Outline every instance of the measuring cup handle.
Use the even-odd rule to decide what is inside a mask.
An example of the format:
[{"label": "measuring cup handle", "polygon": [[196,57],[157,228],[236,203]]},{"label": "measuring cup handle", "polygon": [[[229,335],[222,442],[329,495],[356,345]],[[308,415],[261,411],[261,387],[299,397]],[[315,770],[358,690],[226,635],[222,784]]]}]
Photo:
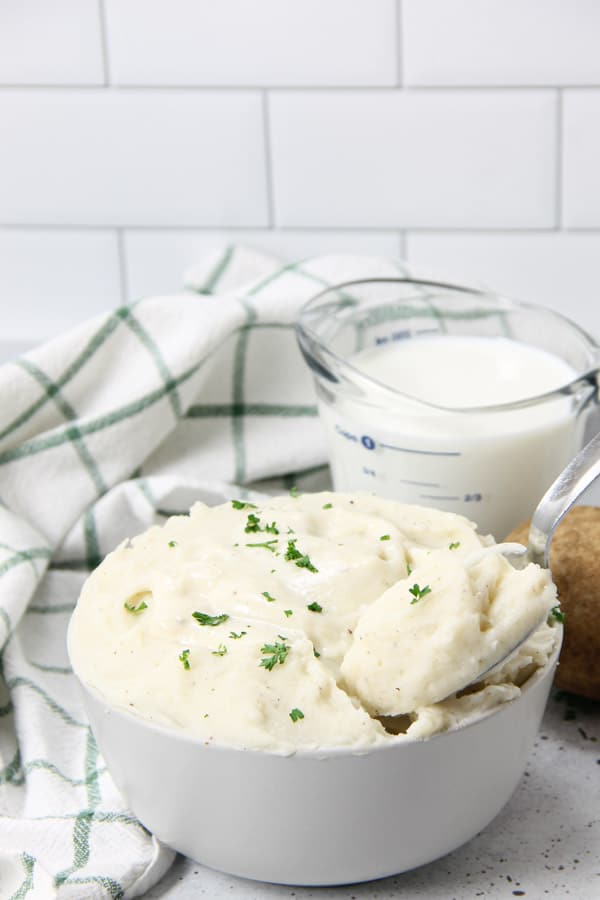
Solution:
[{"label": "measuring cup handle", "polygon": [[600,431],[575,457],[560,474],[541,499],[534,513],[530,527],[528,543],[528,554],[531,560],[548,568],[550,544],[553,534],[561,520],[587,487],[600,475]]}]

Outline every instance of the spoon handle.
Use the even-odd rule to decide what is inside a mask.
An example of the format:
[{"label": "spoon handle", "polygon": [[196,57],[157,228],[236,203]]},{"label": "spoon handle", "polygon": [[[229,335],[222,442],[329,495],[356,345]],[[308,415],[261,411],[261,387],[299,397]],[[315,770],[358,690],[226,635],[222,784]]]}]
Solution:
[{"label": "spoon handle", "polygon": [[583,492],[600,474],[600,431],[574,458],[560,474],[541,499],[533,515],[528,538],[528,555],[532,561],[548,569],[550,541],[560,521]]}]

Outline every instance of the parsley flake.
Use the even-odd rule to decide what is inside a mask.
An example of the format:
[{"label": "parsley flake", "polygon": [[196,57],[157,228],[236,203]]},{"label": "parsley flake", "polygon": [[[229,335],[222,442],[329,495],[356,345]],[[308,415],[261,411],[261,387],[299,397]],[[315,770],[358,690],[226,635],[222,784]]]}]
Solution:
[{"label": "parsley flake", "polygon": [[324,505],[323,505],[322,509],[325,510],[327,510],[333,508],[333,504],[332,503],[328,503]]},{"label": "parsley flake", "polygon": [[294,484],[290,489],[289,493],[292,498],[296,499],[300,496],[297,488]]},{"label": "parsley flake", "polygon": [[263,593],[262,591],[262,596],[269,602],[275,602],[276,598],[271,595],[268,591],[264,591]]},{"label": "parsley flake", "polygon": [[308,555],[300,552],[296,547],[297,538],[288,539],[287,550],[284,558],[288,561],[294,561],[296,566],[303,568],[306,568],[313,573],[317,573],[318,569],[313,565]]},{"label": "parsley flake", "polygon": [[299,720],[304,719],[304,713],[300,709],[295,708],[290,711],[289,715],[293,723],[295,723]]},{"label": "parsley flake", "polygon": [[313,654],[315,658],[320,658],[321,655],[320,652],[313,648]]},{"label": "parsley flake", "polygon": [[212,655],[215,655],[221,657],[227,654],[228,651],[226,646],[222,643],[218,646],[217,650],[211,651]]},{"label": "parsley flake", "polygon": [[258,508],[254,504],[237,500],[231,500],[232,507],[237,510],[241,510],[249,508],[254,509]]},{"label": "parsley flake", "polygon": [[389,534],[385,534],[379,537],[380,542],[381,541],[388,541],[392,538],[391,537]]},{"label": "parsley flake", "polygon": [[260,521],[259,517],[252,513],[248,515],[248,516],[246,525],[244,529],[246,533],[255,533],[261,531],[260,525]]},{"label": "parsley flake", "polygon": [[317,613],[321,613],[323,610],[322,606],[318,603],[318,602],[314,601],[313,602],[307,605],[307,609],[313,612]]},{"label": "parsley flake", "polygon": [[245,533],[250,533],[265,532],[273,534],[279,534],[279,531],[276,525],[275,521],[268,523],[263,527],[261,526],[259,517],[252,513],[249,514],[245,528]]},{"label": "parsley flake", "polygon": [[409,593],[412,595],[413,599],[410,601],[411,605],[415,603],[420,600],[428,594],[431,593],[431,589],[429,585],[427,585],[422,588],[417,584],[415,583],[412,588],[409,589]]},{"label": "parsley flake", "polygon": [[272,644],[266,644],[261,647],[261,653],[266,654],[259,663],[259,667],[264,667],[270,671],[274,668],[276,664],[283,664],[287,658],[290,648],[286,643],[274,643]]},{"label": "parsley flake", "polygon": [[284,615],[287,617],[291,617],[289,616],[293,615],[293,610],[289,609],[285,609],[287,610],[284,610]]},{"label": "parsley flake", "polygon": [[411,575],[412,573],[412,568],[410,564],[408,562],[406,566],[407,570],[407,577]]},{"label": "parsley flake", "polygon": [[204,613],[196,611],[197,612],[192,613],[192,617],[202,626],[217,626],[223,623],[229,619],[229,614],[222,614],[214,616]]},{"label": "parsley flake", "polygon": [[453,550],[457,549],[460,545],[460,541],[456,541],[458,542],[452,542],[450,543],[448,548],[449,550]]},{"label": "parsley flake", "polygon": [[229,633],[229,638],[237,640],[237,639],[241,639],[243,636],[247,634],[247,632],[242,630],[239,634],[233,631]]},{"label": "parsley flake", "polygon": [[170,540],[168,543],[168,547],[171,548],[172,548],[177,546],[177,541],[173,540]]},{"label": "parsley flake", "polygon": [[248,547],[258,548],[262,547],[272,552],[275,552],[274,544],[277,544],[277,539],[273,539],[268,541],[256,543],[246,543],[247,548]]},{"label": "parsley flake", "polygon": [[190,650],[188,649],[184,649],[178,658],[182,665],[185,670],[190,670],[190,663],[189,658]]},{"label": "parsley flake", "polygon": [[551,610],[551,614],[555,620],[561,623],[565,623],[565,616],[558,605],[555,605]]},{"label": "parsley flake", "polygon": [[144,610],[148,608],[148,604],[142,599],[140,599],[140,603],[131,602],[134,601],[136,597],[139,598],[144,595],[137,594],[130,600],[124,602],[124,607],[129,613],[137,614]]}]

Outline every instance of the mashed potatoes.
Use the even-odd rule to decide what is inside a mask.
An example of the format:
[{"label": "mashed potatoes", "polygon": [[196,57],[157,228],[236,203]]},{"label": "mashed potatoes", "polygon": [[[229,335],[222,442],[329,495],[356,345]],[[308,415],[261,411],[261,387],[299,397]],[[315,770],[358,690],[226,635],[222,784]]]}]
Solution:
[{"label": "mashed potatoes", "polygon": [[116,548],[92,574],[84,587],[70,625],[69,648],[75,673],[109,703],[155,722],[180,729],[208,743],[285,752],[301,748],[347,746],[359,749],[408,737],[423,738],[453,726],[517,695],[521,681],[546,661],[555,644],[555,629],[548,624],[541,625],[515,656],[462,695],[456,693],[500,658],[555,605],[557,595],[547,572],[532,564],[519,572],[463,517],[417,506],[407,506],[368,495],[321,493],[270,499],[256,506],[236,500],[214,508],[196,503],[189,516],[177,516]]}]

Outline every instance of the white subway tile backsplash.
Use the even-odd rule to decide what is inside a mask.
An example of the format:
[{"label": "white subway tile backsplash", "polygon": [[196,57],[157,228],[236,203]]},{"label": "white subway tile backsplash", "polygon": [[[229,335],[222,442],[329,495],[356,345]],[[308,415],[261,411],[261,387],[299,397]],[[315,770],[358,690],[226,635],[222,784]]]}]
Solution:
[{"label": "white subway tile backsplash", "polygon": [[0,147],[0,221],[9,224],[23,224],[157,225],[262,226],[268,224],[263,126],[261,97],[253,92],[199,92],[82,90],[76,91],[27,90],[0,92],[0,118],[4,131]]},{"label": "white subway tile backsplash", "polygon": [[0,305],[3,341],[33,343],[55,335],[90,317],[121,303],[118,248],[116,234],[106,231],[79,232],[67,230],[46,231],[42,230],[23,231],[15,229],[0,230]]},{"label": "white subway tile backsplash", "polygon": [[407,257],[409,262],[418,268],[420,274],[471,285],[484,285],[514,298],[547,306],[569,317],[596,337],[600,338],[600,237],[599,233],[465,234],[409,233],[407,237]]},{"label": "white subway tile backsplash", "polygon": [[595,0],[403,0],[403,62],[405,83],[409,85],[533,85],[600,84],[600,55],[597,50],[600,33],[600,4]]},{"label": "white subway tile backsplash", "polygon": [[[3,340],[23,343],[43,338],[120,301],[120,262],[128,299],[179,288],[183,272],[220,245],[242,244],[288,261],[319,254],[343,253],[399,257],[406,232],[409,261],[439,277],[485,282],[502,292],[557,308],[600,336],[600,164],[600,0],[303,0],[51,0],[0,0],[0,305]],[[115,230],[122,229],[122,260]]]},{"label": "white subway tile backsplash", "polygon": [[282,92],[269,96],[276,225],[328,227],[551,227],[555,220],[555,98],[552,91],[456,91]]},{"label": "white subway tile backsplash", "polygon": [[396,52],[395,0],[353,0],[352,4],[344,0],[302,0],[218,0],[152,0],[107,0],[107,20],[112,79],[119,84],[206,85],[241,86],[396,85]]},{"label": "white subway tile backsplash", "polygon": [[176,290],[183,284],[183,273],[213,250],[230,244],[243,245],[255,250],[272,255],[286,262],[317,255],[344,253],[398,258],[401,252],[401,238],[398,232],[291,231],[228,231],[127,231],[124,237],[128,295],[132,299],[147,295]]},{"label": "white subway tile backsplash", "polygon": [[563,129],[563,210],[564,224],[568,227],[600,227],[600,90],[573,90],[564,92],[562,121]]},{"label": "white subway tile backsplash", "polygon": [[104,77],[98,0],[3,0],[0,4],[0,84],[103,84]]}]

